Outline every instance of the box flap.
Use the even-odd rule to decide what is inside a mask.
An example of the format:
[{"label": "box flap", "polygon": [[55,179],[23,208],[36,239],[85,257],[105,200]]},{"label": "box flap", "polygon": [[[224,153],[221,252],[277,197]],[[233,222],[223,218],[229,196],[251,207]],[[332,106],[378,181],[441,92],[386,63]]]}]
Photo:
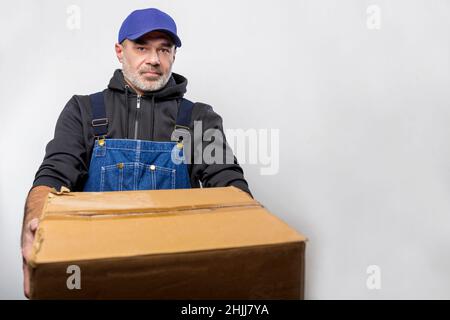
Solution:
[{"label": "box flap", "polygon": [[75,192],[58,195],[54,194],[49,194],[49,198],[44,212],[46,216],[55,215],[98,215],[116,213],[149,213],[181,211],[189,209],[196,209],[226,207],[244,206],[248,205],[253,206],[261,206],[258,202],[250,197],[246,192],[234,187],[225,187],[221,188],[201,188],[168,190],[136,191],[108,192]]}]

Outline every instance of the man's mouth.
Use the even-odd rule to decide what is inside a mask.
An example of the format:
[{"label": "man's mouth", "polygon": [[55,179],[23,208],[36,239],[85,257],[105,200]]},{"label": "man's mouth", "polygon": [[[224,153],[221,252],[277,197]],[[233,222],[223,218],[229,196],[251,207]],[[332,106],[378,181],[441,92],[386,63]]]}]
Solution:
[{"label": "man's mouth", "polygon": [[146,76],[151,76],[156,77],[154,76],[158,76],[162,75],[158,72],[150,71],[145,71],[140,73]]}]

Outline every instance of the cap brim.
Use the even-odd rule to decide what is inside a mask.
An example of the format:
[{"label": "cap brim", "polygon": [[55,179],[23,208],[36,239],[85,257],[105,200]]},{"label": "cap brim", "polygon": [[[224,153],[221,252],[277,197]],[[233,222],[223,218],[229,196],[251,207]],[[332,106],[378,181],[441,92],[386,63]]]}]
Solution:
[{"label": "cap brim", "polygon": [[181,47],[181,41],[178,36],[169,30],[164,28],[152,28],[152,29],[130,35],[126,37],[128,39],[133,41],[136,40],[144,35],[154,31],[160,31],[165,33],[168,34],[174,43],[176,47]]}]

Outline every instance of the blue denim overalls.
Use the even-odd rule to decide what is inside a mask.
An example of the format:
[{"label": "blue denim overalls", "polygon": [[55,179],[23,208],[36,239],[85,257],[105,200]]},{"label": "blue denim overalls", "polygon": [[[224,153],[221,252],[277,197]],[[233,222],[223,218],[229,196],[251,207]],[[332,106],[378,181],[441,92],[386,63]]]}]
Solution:
[{"label": "blue denim overalls", "polygon": [[[92,124],[96,138],[93,150],[87,179],[83,191],[101,192],[107,191],[174,189],[191,188],[186,162],[184,158],[182,140],[166,142],[124,139],[106,139],[108,124],[104,100],[103,91],[90,96],[93,117]],[[185,130],[189,128],[193,102],[183,98],[179,106],[175,130]]]}]

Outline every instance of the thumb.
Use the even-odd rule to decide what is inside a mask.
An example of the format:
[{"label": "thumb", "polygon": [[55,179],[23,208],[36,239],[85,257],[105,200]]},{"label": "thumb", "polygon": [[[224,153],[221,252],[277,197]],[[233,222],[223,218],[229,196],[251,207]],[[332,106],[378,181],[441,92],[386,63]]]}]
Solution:
[{"label": "thumb", "polygon": [[37,229],[39,225],[39,218],[36,218],[32,219],[29,223],[29,229],[33,232],[35,232]]}]

